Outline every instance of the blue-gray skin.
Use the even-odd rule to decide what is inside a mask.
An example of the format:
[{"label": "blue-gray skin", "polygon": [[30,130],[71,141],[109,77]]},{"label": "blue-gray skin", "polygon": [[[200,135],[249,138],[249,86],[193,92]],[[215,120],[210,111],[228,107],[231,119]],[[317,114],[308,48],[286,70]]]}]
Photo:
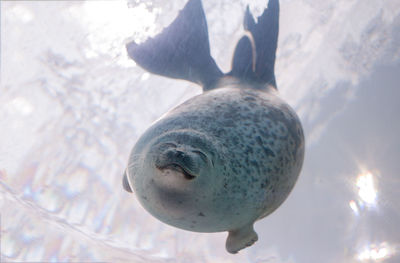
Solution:
[{"label": "blue-gray skin", "polygon": [[253,244],[258,238],[253,228],[254,222],[273,212],[285,200],[292,189],[300,172],[304,155],[304,137],[300,121],[294,111],[278,96],[274,74],[274,66],[278,29],[279,5],[277,0],[271,0],[267,8],[256,24],[247,8],[244,25],[251,35],[242,37],[236,48],[231,72],[223,75],[210,55],[206,22],[200,0],[190,0],[173,23],[159,35],[141,45],[132,42],[127,46],[129,54],[139,65],[151,72],[169,77],[186,79],[203,85],[204,93],[189,100],[172,110],[157,121],[144,133],[133,148],[123,180],[123,187],[130,192],[134,191],[143,207],[159,220],[182,229],[200,232],[230,231],[225,245],[228,252],[233,253]]}]

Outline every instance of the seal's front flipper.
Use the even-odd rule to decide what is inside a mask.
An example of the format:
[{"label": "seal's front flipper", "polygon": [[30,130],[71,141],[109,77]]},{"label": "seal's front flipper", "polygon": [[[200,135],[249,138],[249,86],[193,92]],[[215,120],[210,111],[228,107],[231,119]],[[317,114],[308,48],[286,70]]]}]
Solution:
[{"label": "seal's front flipper", "polygon": [[[231,74],[240,78],[244,75],[246,79],[251,79],[257,82],[269,84],[276,88],[274,70],[278,37],[279,25],[279,0],[269,0],[268,7],[258,19],[256,23],[248,7],[245,14],[244,23],[244,28],[252,34],[249,38],[246,36],[248,42],[252,44],[253,49],[251,53],[249,53],[249,44],[245,45],[239,41],[235,51]],[[243,61],[248,65],[252,65],[252,71],[245,71],[241,69]],[[249,61],[250,55],[252,55],[250,63]],[[247,52],[246,56],[242,55]]]},{"label": "seal's front flipper", "polygon": [[126,191],[131,193],[133,192],[130,186],[128,181],[126,171],[123,176],[123,182],[122,180],[123,187]]},{"label": "seal's front flipper", "polygon": [[202,7],[201,0],[190,0],[174,21],[158,35],[150,39],[139,45],[134,42],[127,43],[127,50],[130,57],[139,65],[150,72],[168,77],[184,79],[201,84],[205,87],[209,86],[222,76],[222,73],[211,56],[210,51],[206,18]]},{"label": "seal's front flipper", "polygon": [[229,231],[229,233],[228,237],[226,241],[226,250],[230,253],[234,254],[238,252],[238,251],[242,249],[250,246],[254,244],[258,239],[257,233],[255,232],[253,227],[253,223],[250,224],[238,229]]}]

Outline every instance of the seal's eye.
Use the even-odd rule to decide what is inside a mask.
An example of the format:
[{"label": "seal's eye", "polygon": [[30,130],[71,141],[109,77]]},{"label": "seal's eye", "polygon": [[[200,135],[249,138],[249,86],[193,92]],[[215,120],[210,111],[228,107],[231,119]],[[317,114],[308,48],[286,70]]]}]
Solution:
[{"label": "seal's eye", "polygon": [[208,158],[207,157],[203,152],[196,150],[194,150],[193,153],[195,153],[199,155],[205,163],[206,161],[207,163]]},{"label": "seal's eye", "polygon": [[168,147],[172,147],[176,148],[177,146],[173,143],[168,143],[170,142],[162,144],[162,146]]},{"label": "seal's eye", "polygon": [[175,148],[178,146],[173,143],[167,142],[168,143],[163,143],[158,146],[158,149],[161,151],[163,151],[170,148]]}]

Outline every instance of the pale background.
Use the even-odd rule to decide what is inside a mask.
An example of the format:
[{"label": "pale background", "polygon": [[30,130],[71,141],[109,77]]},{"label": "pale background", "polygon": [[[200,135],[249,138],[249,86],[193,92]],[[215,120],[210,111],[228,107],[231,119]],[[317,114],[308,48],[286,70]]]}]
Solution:
[{"label": "pale background", "polygon": [[[174,106],[201,92],[201,88],[188,82],[168,79],[148,74],[128,59],[124,45],[129,40],[141,41],[159,32],[172,21],[186,1],[132,0],[126,1],[1,1],[0,165],[1,262],[218,262],[297,263],[400,262],[400,46],[400,0],[281,0],[280,32],[276,68],[277,83],[282,97],[289,102],[298,113],[303,123],[307,142],[305,163],[297,184],[286,202],[275,213],[255,224],[260,239],[255,245],[235,255],[228,254],[224,249],[226,233],[203,234],[184,231],[163,224],[148,214],[139,204],[134,196],[122,191],[121,178],[131,148],[140,135],[152,122]],[[260,14],[267,3],[263,0],[203,0],[208,21],[212,54],[224,72],[229,71],[231,58],[236,42],[242,35],[242,19],[247,3],[255,14]]]}]

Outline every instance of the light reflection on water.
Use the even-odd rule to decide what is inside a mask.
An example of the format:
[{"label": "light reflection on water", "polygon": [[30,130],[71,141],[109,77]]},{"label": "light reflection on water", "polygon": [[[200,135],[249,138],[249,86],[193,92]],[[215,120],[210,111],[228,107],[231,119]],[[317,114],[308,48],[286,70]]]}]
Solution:
[{"label": "light reflection on water", "polygon": [[367,205],[373,206],[376,205],[377,193],[374,182],[374,177],[372,173],[370,172],[365,172],[367,173],[360,174],[357,179],[356,186],[357,186],[359,190],[358,191],[359,198]]},{"label": "light reflection on water", "polygon": [[385,242],[382,243],[378,245],[371,245],[360,252],[358,256],[358,260],[364,262],[371,262],[369,261],[381,262],[386,259],[389,258],[395,253],[395,250],[389,245]]},{"label": "light reflection on water", "polygon": [[[308,181],[328,180],[322,173],[312,174],[312,168],[319,165],[311,160],[306,164],[299,184],[285,205],[274,214],[256,225],[261,234],[257,244],[235,256],[227,255],[224,249],[226,233],[200,234],[176,230],[157,221],[146,213],[134,197],[122,191],[121,178],[131,146],[149,124],[173,106],[200,92],[198,88],[181,81],[152,76],[137,67],[127,58],[124,43],[130,38],[140,41],[160,31],[167,21],[171,21],[185,1],[181,0],[168,3],[161,1],[104,1],[1,2],[2,36],[2,57],[0,105],[0,170],[1,258],[5,261],[87,262],[92,261],[124,262],[305,262],[303,258],[335,258],[371,262],[398,258],[399,237],[389,239],[389,231],[379,231],[380,221],[374,217],[385,218],[390,226],[395,226],[400,213],[394,204],[395,200],[383,186],[387,177],[373,171],[344,176],[333,173],[353,185],[350,192],[342,184],[328,200],[335,182],[330,180],[326,190],[323,184],[314,192]],[[334,96],[342,83],[357,84],[371,69],[377,60],[394,61],[400,59],[400,52],[385,58],[385,52],[399,47],[389,40],[400,11],[400,4],[390,0],[385,7],[377,0],[367,6],[361,1],[282,1],[280,44],[277,56],[277,78],[281,93],[300,113],[310,144],[306,152],[311,155],[320,147],[319,139],[326,135],[329,123],[341,114],[357,95],[350,84],[339,99]],[[211,38],[212,52],[223,69],[228,64],[236,41],[241,34],[241,21],[246,1],[221,1],[217,3],[204,0]],[[331,233],[323,240],[341,240],[340,249],[315,249],[319,244],[313,227],[333,218],[335,222],[327,227],[349,229],[344,232]],[[322,216],[310,228],[298,217],[310,213],[312,218],[321,212]],[[311,210],[306,209],[315,192],[323,201]],[[306,238],[298,242],[292,241],[303,229],[307,230]],[[329,214],[332,209],[339,214],[346,211],[342,222]],[[259,11],[266,1],[254,1],[252,8]],[[287,218],[292,218],[290,222],[292,233],[285,232]],[[300,210],[296,216],[285,215]],[[400,181],[395,179],[391,183],[398,186]]]}]

